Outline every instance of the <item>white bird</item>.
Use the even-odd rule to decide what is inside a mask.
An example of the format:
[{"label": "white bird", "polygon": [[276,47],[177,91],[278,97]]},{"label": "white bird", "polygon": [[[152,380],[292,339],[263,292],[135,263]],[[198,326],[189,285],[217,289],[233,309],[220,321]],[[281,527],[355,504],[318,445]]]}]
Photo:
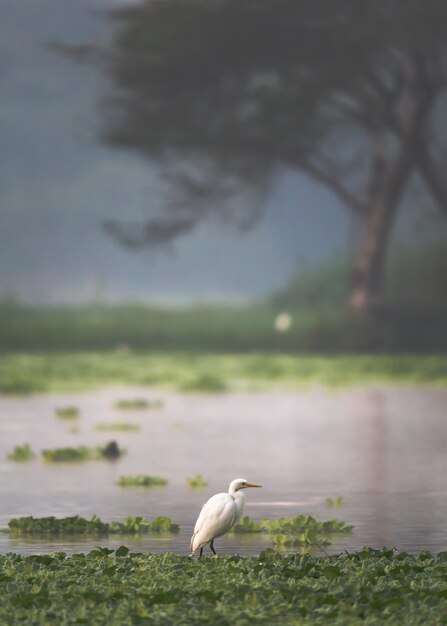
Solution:
[{"label": "white bird", "polygon": [[248,483],[245,479],[239,478],[234,480],[230,483],[228,493],[219,493],[211,497],[203,506],[196,522],[191,540],[191,557],[199,548],[201,557],[205,546],[209,544],[212,551],[215,555],[214,544],[214,540],[227,532],[242,519],[245,501],[245,496],[242,490],[249,487],[262,487],[262,485],[252,483]]}]

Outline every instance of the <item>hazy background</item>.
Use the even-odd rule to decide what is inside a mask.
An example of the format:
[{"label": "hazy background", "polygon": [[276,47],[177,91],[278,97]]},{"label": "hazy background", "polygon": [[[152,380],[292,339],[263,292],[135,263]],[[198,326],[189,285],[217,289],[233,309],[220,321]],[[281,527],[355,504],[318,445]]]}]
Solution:
[{"label": "hazy background", "polygon": [[[384,278],[379,299],[366,304],[367,329],[357,316],[353,323],[349,314],[354,263],[358,262],[366,221],[348,210],[332,187],[306,174],[297,158],[282,154],[264,175],[272,181],[266,193],[253,205],[263,213],[246,228],[238,228],[233,216],[246,210],[246,197],[233,200],[231,219],[212,196],[202,206],[194,201],[177,212],[165,199],[166,186],[158,166],[158,155],[175,153],[181,107],[175,112],[177,98],[189,106],[203,87],[205,103],[209,90],[229,87],[219,75],[238,71],[230,56],[233,24],[218,45],[207,44],[207,30],[179,17],[175,2],[168,3],[167,23],[176,34],[163,40],[163,14],[157,16],[157,3],[135,3],[106,0],[79,0],[74,3],[46,0],[39,2],[7,0],[2,4],[0,30],[2,97],[0,107],[0,250],[1,346],[6,349],[112,348],[123,343],[132,347],[192,348],[207,326],[209,340],[200,340],[201,349],[411,350],[443,350],[447,343],[444,319],[447,299],[447,220],[417,179],[403,190],[386,251]],[[246,24],[229,1],[230,19],[244,31],[236,59],[250,58],[245,45],[254,47],[254,98],[257,80],[269,91],[269,64],[282,44],[273,39],[283,26],[272,26],[273,40],[258,38],[256,22]],[[140,246],[125,246],[103,224],[136,224],[142,234],[146,225],[172,223],[185,216],[194,223],[162,243],[155,238]],[[340,138],[328,136],[329,152],[339,160],[360,146],[352,167],[369,167],[372,151],[348,129]],[[170,89],[165,105],[174,108],[171,119],[145,117],[138,121],[136,109],[145,107],[145,84],[152,79],[153,89]],[[359,26],[352,27],[340,46],[349,41],[349,32],[356,32],[359,40],[338,62],[337,71],[356,72],[355,57],[363,58],[361,27],[380,41],[381,26],[370,26],[360,15]],[[153,43],[168,56],[180,54],[172,68],[160,69],[161,83],[146,62],[145,46]],[[406,70],[394,69],[392,54],[378,69],[397,81],[395,112],[399,116],[405,109],[405,91],[399,84]],[[300,150],[318,104],[302,117],[290,118],[290,135]],[[329,47],[338,17],[322,2],[324,36]],[[433,114],[438,139],[445,136],[445,99],[440,96]],[[287,339],[278,337],[273,321],[284,311],[292,317]],[[197,40],[197,56],[189,65],[175,47]],[[326,89],[325,65],[335,55],[326,49],[322,69],[315,68],[316,89]],[[103,306],[94,319],[77,308],[78,318],[71,317],[66,305]],[[106,96],[119,99],[123,83],[125,95],[118,113],[104,104]],[[195,308],[191,318],[183,315],[184,333],[174,309],[179,305]],[[258,149],[267,163],[277,148],[266,140]],[[175,317],[153,317],[148,307],[168,307]],[[214,110],[219,114],[220,104],[203,114],[201,126],[206,135]],[[286,93],[278,106],[306,95],[306,83],[295,94]],[[259,105],[241,102],[241,116],[256,115],[263,93]],[[376,197],[360,171],[359,183],[373,204]],[[115,307],[137,302],[147,307],[131,313]],[[387,128],[388,156],[395,158],[396,148]],[[153,154],[159,122],[162,148]],[[232,164],[231,147],[232,173],[244,183],[241,167]],[[139,146],[138,131],[150,134],[146,145]],[[116,132],[118,140],[104,141],[104,131]],[[430,42],[437,26],[430,23],[425,28]],[[205,145],[205,159],[214,159],[212,145]],[[217,142],[217,152],[225,148],[225,131]],[[138,136],[125,138],[134,121]],[[253,176],[262,183],[264,163]],[[206,303],[209,309],[199,318],[196,311]],[[125,122],[126,106],[136,120]],[[106,51],[112,55],[105,61],[97,58]],[[220,99],[223,115],[227,114],[224,97]],[[111,10],[131,10],[111,17]],[[217,56],[208,60],[208,48]],[[271,15],[280,21],[281,10]],[[261,133],[271,134],[261,123]],[[108,331],[108,340],[97,338]],[[285,4],[282,11],[296,11]],[[193,130],[188,141],[197,139]]]},{"label": "hazy background", "polygon": [[[121,247],[99,227],[103,218],[145,218],[160,208],[157,174],[142,158],[104,147],[96,138],[101,114],[95,104],[106,89],[104,76],[98,68],[74,64],[47,46],[55,40],[70,44],[107,42],[112,29],[103,11],[121,3],[116,0],[79,0],[73,3],[48,0],[38,2],[5,0],[1,7],[0,42],[2,60],[0,120],[0,295],[11,295],[27,303],[75,303],[96,300],[190,301],[196,299],[237,301],[262,296],[285,285],[293,275],[350,248],[358,236],[359,226],[331,193],[304,176],[285,171],[268,198],[266,215],[250,233],[242,235],[229,225],[206,221],[195,231],[162,250],[145,249],[131,252]],[[400,214],[393,238],[418,243],[431,233],[447,233],[447,222],[433,212],[424,215],[409,202]]]}]

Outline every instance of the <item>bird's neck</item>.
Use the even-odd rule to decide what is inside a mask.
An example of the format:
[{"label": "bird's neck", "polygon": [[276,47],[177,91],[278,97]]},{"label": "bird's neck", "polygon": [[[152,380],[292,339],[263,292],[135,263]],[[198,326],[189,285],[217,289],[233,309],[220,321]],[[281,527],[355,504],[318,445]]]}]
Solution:
[{"label": "bird's neck", "polygon": [[235,492],[232,496],[234,499],[236,507],[237,513],[235,521],[235,524],[238,524],[242,519],[244,511],[245,499],[245,495],[242,491],[238,490],[240,491]]}]

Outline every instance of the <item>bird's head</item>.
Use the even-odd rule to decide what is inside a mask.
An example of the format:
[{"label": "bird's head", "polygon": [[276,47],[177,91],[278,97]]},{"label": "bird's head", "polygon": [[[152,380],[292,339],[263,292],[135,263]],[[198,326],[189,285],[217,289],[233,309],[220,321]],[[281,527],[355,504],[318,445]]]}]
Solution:
[{"label": "bird's head", "polygon": [[239,478],[232,481],[229,488],[229,493],[234,492],[250,487],[262,487],[262,485],[248,482],[247,481],[246,479]]}]

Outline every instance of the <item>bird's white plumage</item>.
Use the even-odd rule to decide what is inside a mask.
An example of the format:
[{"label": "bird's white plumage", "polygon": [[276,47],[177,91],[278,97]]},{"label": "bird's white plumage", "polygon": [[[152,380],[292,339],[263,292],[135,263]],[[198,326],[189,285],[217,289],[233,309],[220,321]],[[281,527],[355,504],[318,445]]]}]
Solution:
[{"label": "bird's white plumage", "polygon": [[236,504],[234,498],[227,493],[220,493],[215,495],[206,502],[202,508],[194,528],[194,533],[191,542],[191,552],[194,552],[214,539],[224,534],[230,530],[234,524],[237,516]]},{"label": "bird's white plumage", "polygon": [[245,499],[244,495],[241,490],[250,486],[261,486],[248,483],[245,479],[235,479],[230,485],[228,493],[219,493],[211,497],[203,506],[195,525],[193,535],[191,539],[191,552],[192,554],[214,540],[227,532],[242,519],[244,507]]}]

